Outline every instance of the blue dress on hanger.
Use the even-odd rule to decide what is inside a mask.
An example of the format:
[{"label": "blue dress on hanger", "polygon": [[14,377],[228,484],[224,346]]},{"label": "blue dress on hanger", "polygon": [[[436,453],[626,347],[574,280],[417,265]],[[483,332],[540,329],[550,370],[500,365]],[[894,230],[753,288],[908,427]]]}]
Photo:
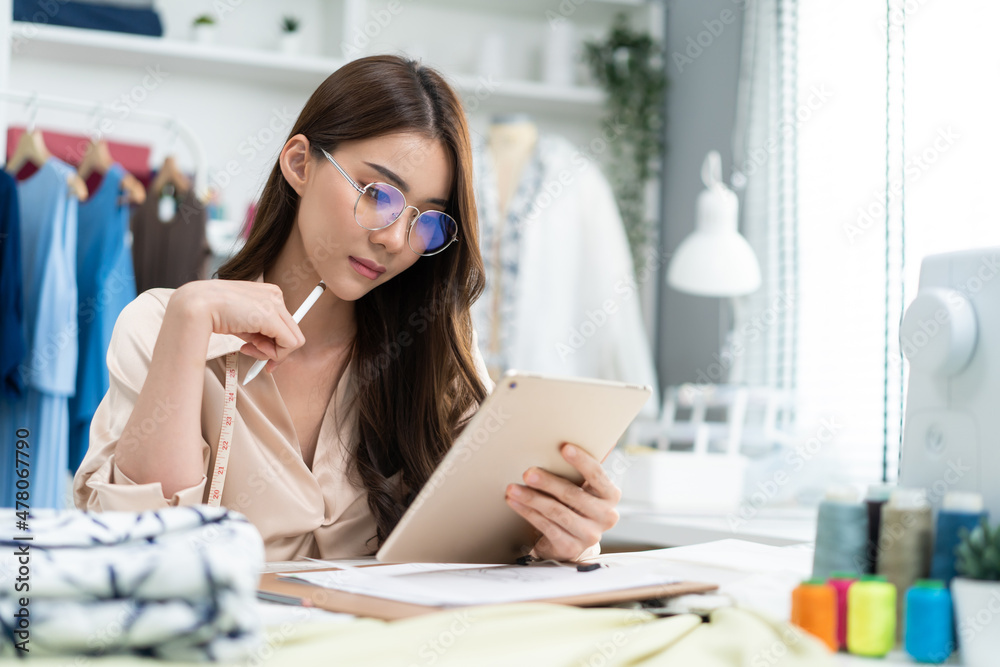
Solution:
[{"label": "blue dress on hanger", "polygon": [[76,257],[78,201],[69,190],[68,181],[76,171],[58,158],[49,158],[36,173],[17,185],[21,217],[20,232],[23,281],[24,325],[27,353],[22,365],[26,391],[18,401],[0,401],[0,460],[5,474],[0,475],[0,504],[11,507],[16,499],[14,465],[17,433],[28,432],[30,471],[29,503],[31,508],[63,507],[67,478],[68,430],[68,398],[75,393],[78,355]]},{"label": "blue dress on hanger", "polygon": [[113,327],[122,309],[137,296],[131,250],[126,244],[129,221],[129,208],[121,193],[122,181],[127,172],[117,162],[108,169],[100,184],[87,200],[79,205],[78,223],[77,264],[79,358],[75,396],[69,400],[70,423],[68,464],[70,473],[75,473],[88,448],[90,423],[97,407],[110,387],[106,358]]},{"label": "blue dress on hanger", "polygon": [[22,270],[20,256],[20,216],[15,178],[0,170],[0,400],[15,401],[23,392],[23,382],[19,369],[25,355],[25,344],[23,326]]}]

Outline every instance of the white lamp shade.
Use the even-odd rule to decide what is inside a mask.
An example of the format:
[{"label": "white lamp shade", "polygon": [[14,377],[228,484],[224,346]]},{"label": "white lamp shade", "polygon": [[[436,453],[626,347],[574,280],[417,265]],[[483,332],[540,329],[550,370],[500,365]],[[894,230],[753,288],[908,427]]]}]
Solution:
[{"label": "white lamp shade", "polygon": [[761,283],[760,269],[755,254],[747,241],[736,232],[728,233],[713,233],[697,230],[681,242],[670,262],[667,279],[670,286],[680,291],[702,296],[723,297],[739,296],[751,293],[758,289]]},{"label": "white lamp shade", "polygon": [[712,151],[706,157],[702,170],[702,179],[706,186],[698,197],[696,230],[678,245],[670,264],[667,279],[669,285],[677,290],[701,296],[732,297],[752,293],[760,287],[761,279],[759,264],[749,243],[738,233],[738,197],[721,181],[721,160],[718,152]]}]

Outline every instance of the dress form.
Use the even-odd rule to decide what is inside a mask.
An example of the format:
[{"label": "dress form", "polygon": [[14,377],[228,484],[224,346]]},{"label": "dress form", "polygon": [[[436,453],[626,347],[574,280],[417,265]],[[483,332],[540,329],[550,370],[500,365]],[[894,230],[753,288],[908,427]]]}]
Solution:
[{"label": "dress form", "polygon": [[[500,283],[503,277],[500,242],[503,237],[503,228],[507,221],[509,204],[517,189],[523,170],[534,153],[538,139],[538,128],[525,113],[495,117],[489,129],[488,150],[493,166],[493,173],[496,180],[498,209],[497,214],[497,229],[493,236],[494,240],[493,247],[489,249],[492,259],[494,288],[490,305],[493,315],[491,319],[490,352],[487,358],[496,359],[500,349],[500,333],[501,319],[500,315],[501,295]],[[492,364],[487,367],[491,377],[496,383],[504,370]]]}]

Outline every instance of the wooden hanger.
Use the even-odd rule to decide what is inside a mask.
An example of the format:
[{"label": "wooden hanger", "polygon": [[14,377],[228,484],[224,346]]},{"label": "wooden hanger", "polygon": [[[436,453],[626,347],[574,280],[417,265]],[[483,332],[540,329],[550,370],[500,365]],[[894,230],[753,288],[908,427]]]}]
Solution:
[{"label": "wooden hanger", "polygon": [[[11,159],[7,164],[6,170],[12,175],[16,175],[24,165],[30,162],[37,168],[41,168],[52,156],[45,145],[41,130],[30,128],[25,130],[20,137],[14,153]],[[67,179],[67,184],[72,194],[80,201],[85,201],[89,195],[85,182],[74,172]]]},{"label": "wooden hanger", "polygon": [[175,159],[172,155],[167,155],[151,186],[151,191],[155,196],[159,196],[164,186],[168,184],[173,185],[177,193],[181,195],[186,194],[191,188],[191,181],[177,166]]},{"label": "wooden hanger", "polygon": [[26,129],[21,135],[11,159],[7,162],[6,169],[8,173],[15,175],[29,162],[40,168],[52,156],[46,146],[41,132],[36,129]]},{"label": "wooden hanger", "polygon": [[[95,171],[105,175],[114,163],[107,142],[102,138],[89,143],[77,172],[80,178],[85,182],[87,177]],[[130,173],[126,172],[121,182],[121,190],[126,196],[129,203],[138,205],[144,203],[146,196],[146,190],[139,180]]]}]

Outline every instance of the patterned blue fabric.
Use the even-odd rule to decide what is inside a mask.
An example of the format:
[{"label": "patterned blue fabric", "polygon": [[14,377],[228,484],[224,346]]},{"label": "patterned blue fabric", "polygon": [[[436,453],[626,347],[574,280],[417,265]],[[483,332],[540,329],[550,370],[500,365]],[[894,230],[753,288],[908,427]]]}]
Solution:
[{"label": "patterned blue fabric", "polygon": [[[0,657],[55,654],[82,654],[94,656],[128,653],[173,660],[239,660],[261,645],[262,635],[256,592],[263,561],[263,543],[258,530],[242,515],[223,508],[200,505],[143,512],[85,512],[80,510],[32,512],[27,520],[28,531],[18,529],[19,518],[14,510],[0,510],[0,550],[18,557],[0,559]],[[30,579],[28,655],[15,648],[24,637],[18,634],[18,612],[22,606],[15,586],[22,562],[26,561]]]},{"label": "patterned blue fabric", "polygon": [[79,206],[78,225],[77,265],[79,360],[75,396],[70,399],[69,470],[75,473],[88,448],[90,423],[97,407],[110,387],[106,358],[113,327],[122,309],[136,297],[136,290],[131,251],[126,242],[129,223],[128,201],[121,195],[121,184],[126,172],[116,163],[105,174],[99,187]]},{"label": "patterned blue fabric", "polygon": [[474,178],[477,196],[480,231],[480,243],[486,278],[486,287],[473,313],[485,361],[495,380],[503,370],[510,367],[509,343],[514,337],[517,320],[515,313],[523,227],[536,217],[543,185],[551,175],[544,159],[548,152],[547,137],[541,136],[521,174],[515,191],[508,203],[506,215],[501,216],[495,168],[486,142],[477,137],[473,143]]},{"label": "patterned blue fabric", "polygon": [[20,256],[20,216],[15,179],[4,171],[0,171],[0,400],[15,400],[23,393],[23,382],[18,369],[26,354],[26,347],[23,324],[22,270]]}]

